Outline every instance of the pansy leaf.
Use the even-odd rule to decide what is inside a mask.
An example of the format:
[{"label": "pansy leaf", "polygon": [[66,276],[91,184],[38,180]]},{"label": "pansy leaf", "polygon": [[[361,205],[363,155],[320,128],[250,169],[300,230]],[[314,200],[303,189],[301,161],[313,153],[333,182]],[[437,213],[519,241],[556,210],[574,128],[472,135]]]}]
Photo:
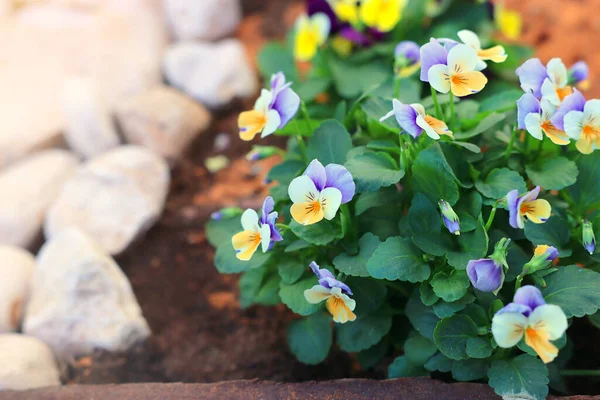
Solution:
[{"label": "pansy leaf", "polygon": [[217,247],[223,244],[227,244],[231,245],[231,238],[237,233],[243,231],[240,220],[241,214],[238,216],[230,218],[225,218],[221,220],[211,220],[206,225],[206,233],[207,239],[212,246]]},{"label": "pansy leaf", "polygon": [[466,350],[467,342],[470,338],[478,337],[478,332],[477,325],[467,316],[455,314],[447,318],[442,319],[437,325],[434,331],[434,341],[440,351],[449,358],[455,360],[462,360],[468,358]]},{"label": "pansy leaf", "polygon": [[274,306],[280,304],[281,300],[279,296],[279,287],[281,279],[278,274],[274,272],[267,276],[263,281],[261,286],[255,296],[254,301],[258,304],[270,306]]},{"label": "pansy leaf", "polygon": [[411,363],[417,365],[424,365],[437,351],[436,345],[416,332],[413,332],[406,341],[404,345],[404,353]]},{"label": "pansy leaf", "polygon": [[482,258],[486,255],[488,248],[488,235],[481,221],[477,222],[476,230],[462,234],[457,239],[461,250],[448,252],[446,253],[446,257],[449,264],[457,269],[466,269],[466,265],[470,260],[474,260]]},{"label": "pansy leaf", "polygon": [[340,271],[348,275],[366,277],[370,276],[367,267],[368,261],[381,242],[378,237],[369,232],[361,237],[359,241],[359,253],[352,256],[345,253],[338,255],[333,261],[334,266]]},{"label": "pansy leaf", "polygon": [[447,302],[452,302],[460,299],[467,293],[470,283],[465,271],[454,270],[449,273],[442,271],[435,274],[430,283],[436,295]]},{"label": "pansy leaf", "polygon": [[267,268],[259,268],[246,271],[241,277],[239,281],[239,285],[240,297],[239,301],[242,308],[246,308],[255,303],[255,298],[261,287],[264,278],[267,272]]},{"label": "pansy leaf", "polygon": [[286,160],[279,164],[274,166],[267,175],[267,179],[271,181],[277,181],[284,185],[288,185],[295,177],[299,176],[303,172],[306,167],[305,163],[301,161],[297,160]]},{"label": "pansy leaf", "polygon": [[390,204],[370,209],[363,214],[358,218],[359,226],[359,231],[364,232],[370,232],[377,236],[381,240],[385,240],[391,237],[399,235],[398,220],[401,210],[399,206],[394,204]]},{"label": "pansy leaf", "polygon": [[290,228],[297,237],[309,243],[319,246],[326,245],[337,239],[341,239],[343,235],[341,227],[335,220],[329,221],[325,219],[315,224],[309,225],[302,225],[293,220],[290,224]]},{"label": "pansy leaf", "polygon": [[332,344],[332,333],[331,316],[323,312],[319,312],[304,318],[291,322],[287,333],[288,343],[293,354],[302,362],[306,364],[317,364],[325,360],[328,354]]},{"label": "pansy leaf", "polygon": [[382,311],[377,312],[364,315],[357,314],[357,319],[351,323],[339,324],[336,325],[336,341],[341,349],[347,352],[357,352],[369,348],[380,341],[390,330],[392,325],[392,319],[391,315]]},{"label": "pansy leaf", "polygon": [[452,368],[454,361],[450,359],[441,353],[439,352],[434,355],[425,363],[424,367],[431,372],[435,371],[446,372],[450,372]]},{"label": "pansy leaf", "polygon": [[384,338],[380,342],[369,348],[361,351],[356,354],[356,358],[360,365],[363,369],[367,369],[372,368],[378,365],[379,363],[386,355],[390,346],[389,341]]},{"label": "pansy leaf", "polygon": [[341,96],[345,98],[352,99],[361,95],[365,91],[379,84],[391,75],[391,70],[387,64],[382,62],[370,62],[363,64],[349,63],[333,55],[329,58],[329,65],[336,89]]},{"label": "pansy leaf", "polygon": [[463,132],[458,132],[454,134],[455,139],[460,140],[465,140],[474,137],[483,133],[489,130],[495,126],[506,118],[506,114],[496,113],[492,113],[487,116],[482,120],[481,120],[477,126],[470,130]]},{"label": "pansy leaf", "polygon": [[565,267],[561,267],[555,272],[545,277],[546,287],[541,290],[547,303],[559,305],[568,318],[594,314],[600,307],[600,273],[588,269],[580,268],[576,266],[569,266]]},{"label": "pansy leaf", "polygon": [[391,156],[385,153],[379,152],[369,152],[357,155],[347,161],[345,165],[352,175],[357,186],[358,192],[372,192],[376,191],[380,188],[390,186],[397,183],[401,180],[405,173],[399,169],[397,164]]},{"label": "pansy leaf", "polygon": [[516,103],[519,98],[523,95],[523,91],[517,88],[513,88],[515,89],[510,89],[501,91],[490,96],[481,101],[479,110],[481,113],[496,112],[504,112],[516,108]]},{"label": "pansy leaf", "polygon": [[489,173],[484,180],[477,181],[475,184],[477,190],[485,196],[492,199],[499,199],[504,197],[509,192],[516,189],[521,193],[525,192],[527,187],[523,178],[518,173],[507,168],[496,168]]},{"label": "pansy leaf", "polygon": [[296,257],[286,257],[278,260],[278,272],[280,277],[283,282],[288,284],[292,284],[298,281],[302,276],[304,272],[308,267],[308,263],[303,262],[302,260]]},{"label": "pansy leaf", "polygon": [[340,164],[344,164],[348,153],[352,147],[352,141],[350,135],[344,126],[337,121],[333,120],[329,120],[324,122],[317,128],[312,137],[308,140],[307,147],[307,156],[309,161],[315,159],[319,160],[325,166],[331,163]]},{"label": "pansy leaf", "polygon": [[258,65],[262,75],[267,80],[269,80],[273,74],[280,72],[284,73],[288,81],[297,81],[297,71],[292,52],[282,44],[273,42],[264,46],[258,55]]},{"label": "pansy leaf", "polygon": [[485,337],[480,336],[478,337],[472,337],[467,340],[466,348],[466,352],[469,357],[479,359],[483,359],[488,357],[493,353],[493,348],[491,344],[490,339]]},{"label": "pansy leaf", "polygon": [[430,268],[428,264],[423,261],[422,253],[420,249],[412,243],[410,238],[393,237],[380,244],[371,257],[367,265],[367,269],[370,275],[377,279],[397,280],[408,281],[414,283],[426,280],[430,274]]},{"label": "pansy leaf", "polygon": [[259,248],[257,250],[249,261],[242,261],[236,258],[236,252],[230,243],[222,243],[217,249],[214,262],[218,271],[223,274],[231,274],[243,272],[255,268],[259,268],[269,261],[273,253],[271,252],[263,253]]},{"label": "pansy leaf", "polygon": [[559,251],[561,257],[566,257],[571,255],[572,251],[566,248],[570,238],[570,231],[568,223],[563,219],[556,215],[550,217],[546,223],[538,224],[528,221],[526,222],[524,231],[526,238],[535,245],[548,245],[556,247]]},{"label": "pansy leaf", "polygon": [[[448,252],[453,251],[453,244],[449,233],[437,233],[433,232],[431,233],[421,233],[417,234],[412,237],[413,241],[423,252],[436,256],[444,256]],[[462,230],[462,220],[461,222],[461,232]]]},{"label": "pansy leaf", "polygon": [[412,363],[407,356],[403,355],[398,357],[389,365],[388,370],[388,378],[392,379],[393,378],[410,377],[427,376],[429,375],[428,371],[423,368],[422,365]]},{"label": "pansy leaf", "polygon": [[371,313],[378,310],[382,306],[385,301],[387,293],[387,288],[383,282],[371,279],[355,277],[349,277],[344,282],[350,287],[353,292],[352,298],[356,301],[356,309],[353,311],[358,315],[363,315]]},{"label": "pansy leaf", "polygon": [[408,227],[413,234],[428,233],[435,233],[441,231],[441,218],[436,205],[429,200],[426,196],[421,193],[416,193],[412,200],[411,206],[405,218],[407,218]]},{"label": "pansy leaf", "polygon": [[548,394],[548,369],[540,359],[526,354],[522,354],[512,359],[506,360],[499,360],[493,361],[489,370],[488,369],[489,384],[499,396],[517,396],[531,398],[538,400],[544,400]]},{"label": "pansy leaf", "polygon": [[534,185],[542,187],[547,190],[560,190],[576,183],[578,174],[577,165],[573,162],[564,157],[552,157],[550,158],[541,158],[536,163],[527,165],[526,168],[527,175]]},{"label": "pansy leaf", "polygon": [[384,99],[380,97],[369,97],[362,105],[362,109],[368,117],[376,121],[382,125],[386,127],[386,129],[393,133],[399,133],[400,129],[399,125],[394,117],[389,118],[383,121],[379,122],[380,118],[387,114],[392,108],[392,101]]},{"label": "pansy leaf", "polygon": [[458,381],[462,381],[462,382],[478,380],[486,377],[490,362],[489,360],[479,359],[466,359],[468,360],[457,361],[453,361],[451,370],[453,378]]},{"label": "pansy leaf", "polygon": [[439,320],[431,308],[424,305],[421,301],[418,291],[414,291],[407,303],[405,309],[406,315],[414,328],[423,336],[433,342],[433,336],[434,330]]},{"label": "pansy leaf", "polygon": [[577,161],[577,167],[579,172],[576,183],[568,188],[568,190],[575,204],[576,210],[583,215],[586,211],[600,208],[600,185],[597,184],[600,180],[600,152],[596,152],[580,157]]},{"label": "pansy leaf", "polygon": [[473,302],[475,298],[472,294],[467,293],[464,297],[459,300],[451,302],[447,302],[442,300],[439,301],[432,307],[435,314],[440,318],[445,318],[451,316],[460,311],[464,310],[468,304]]},{"label": "pansy leaf", "polygon": [[422,193],[428,197],[431,202],[435,204],[442,199],[453,205],[456,203],[459,197],[458,188],[455,177],[441,150],[437,144],[425,150],[421,151],[414,162],[412,167],[414,188],[416,192]]},{"label": "pansy leaf", "polygon": [[381,188],[381,190],[374,192],[365,192],[360,194],[356,200],[355,209],[356,215],[359,216],[369,209],[391,204],[397,202],[399,197],[399,192],[395,186],[391,186],[389,187]]},{"label": "pansy leaf", "polygon": [[419,289],[420,297],[423,304],[427,306],[431,306],[435,304],[439,299],[439,298],[435,293],[429,282],[421,282]]},{"label": "pansy leaf", "polygon": [[312,314],[321,308],[324,304],[312,304],[307,301],[304,295],[304,291],[318,284],[316,276],[309,276],[292,284],[288,284],[282,281],[280,284],[279,294],[283,303],[294,312],[304,316]]}]

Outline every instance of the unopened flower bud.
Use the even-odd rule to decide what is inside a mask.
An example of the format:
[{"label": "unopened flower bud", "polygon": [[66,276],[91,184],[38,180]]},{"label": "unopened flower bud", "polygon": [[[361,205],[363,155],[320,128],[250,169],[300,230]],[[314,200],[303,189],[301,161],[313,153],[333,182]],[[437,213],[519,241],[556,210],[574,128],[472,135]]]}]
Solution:
[{"label": "unopened flower bud", "polygon": [[460,222],[459,218],[452,208],[449,203],[441,199],[438,203],[442,214],[442,218],[445,225],[451,234],[460,235]]}]

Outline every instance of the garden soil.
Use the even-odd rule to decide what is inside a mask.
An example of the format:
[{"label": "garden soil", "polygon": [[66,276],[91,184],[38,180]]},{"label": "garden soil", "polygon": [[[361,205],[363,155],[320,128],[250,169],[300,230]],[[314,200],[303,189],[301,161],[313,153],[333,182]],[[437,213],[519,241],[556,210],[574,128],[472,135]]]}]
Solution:
[{"label": "garden soil", "polygon": [[[363,372],[351,357],[335,349],[323,365],[307,366],[298,362],[288,350],[286,342],[286,327],[295,316],[284,307],[253,307],[241,311],[238,300],[237,276],[220,275],[213,265],[214,251],[206,240],[203,227],[212,212],[224,206],[259,207],[267,192],[264,182],[265,173],[278,159],[273,159],[250,164],[242,157],[252,146],[237,139],[237,114],[253,102],[232,104],[228,109],[219,111],[210,129],[197,140],[183,160],[173,171],[171,189],[164,214],[156,226],[142,239],[116,260],[129,278],[153,334],[148,341],[125,354],[99,353],[71,361],[64,372],[68,382],[91,384],[146,382],[189,382],[202,383],[242,379],[257,379],[289,382],[357,377],[383,378],[392,355],[374,370]],[[540,57],[547,59],[550,55],[563,56],[568,63],[584,57],[597,72],[591,76],[600,77],[600,55],[592,38],[599,36],[600,20],[591,18],[591,7],[600,12],[600,0],[558,1],[532,0],[507,2],[523,12],[526,22],[524,39],[540,48]],[[296,0],[243,0],[245,17],[238,33],[253,60],[263,42],[283,36],[302,8]],[[599,368],[600,344],[596,339],[599,332],[585,321],[580,321],[569,330],[569,334],[579,339],[574,350],[581,362],[571,368]],[[223,153],[233,161],[229,167],[215,174],[209,173],[205,166],[206,158]],[[581,379],[571,382],[575,393],[600,393],[599,380]],[[232,144],[223,152],[216,152],[213,145],[218,133],[228,133]],[[592,91],[598,93],[599,84],[592,80]]]}]

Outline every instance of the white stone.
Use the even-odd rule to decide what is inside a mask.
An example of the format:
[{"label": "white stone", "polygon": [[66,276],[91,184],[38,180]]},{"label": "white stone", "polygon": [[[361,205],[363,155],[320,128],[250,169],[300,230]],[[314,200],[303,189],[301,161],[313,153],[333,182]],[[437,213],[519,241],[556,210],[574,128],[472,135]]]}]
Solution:
[{"label": "white stone", "polygon": [[12,245],[26,248],[32,246],[40,233],[46,211],[60,192],[64,183],[75,173],[79,161],[77,157],[71,153],[64,150],[47,150],[31,156],[11,166],[0,173],[0,223],[0,243]]},{"label": "white stone", "polygon": [[40,251],[33,277],[30,299],[27,306],[23,329],[25,333],[38,338],[51,346],[58,358],[63,359],[88,354],[98,349],[116,352],[125,351],[150,335],[150,331],[127,278],[112,258],[106,254],[98,244],[80,230],[72,228],[64,230],[46,243]]},{"label": "white stone", "polygon": [[161,61],[167,38],[167,31],[162,20],[162,5],[155,0],[46,0],[42,1],[31,1],[32,5],[18,7],[0,22],[0,122],[0,167],[42,148],[53,147],[62,144],[62,132],[66,125],[61,96],[66,80],[74,76],[87,77],[94,83],[94,87],[111,111],[115,104],[122,99],[161,82]]},{"label": "white stone", "polygon": [[100,96],[93,82],[90,78],[74,77],[66,80],[62,100],[66,126],[64,133],[67,142],[72,149],[85,158],[100,154],[119,145],[120,141],[115,129],[106,103]]},{"label": "white stone", "polygon": [[47,240],[69,227],[77,227],[89,235],[107,252],[114,255],[123,252],[132,241],[144,234],[156,222],[163,210],[170,181],[169,167],[163,159],[145,148],[131,145],[119,147],[90,160],[65,184],[60,194],[47,213],[44,229]]},{"label": "white stone", "polygon": [[216,43],[204,43],[182,42],[169,47],[165,56],[163,68],[168,81],[174,86],[182,90],[209,107],[215,108],[225,105],[236,97],[248,97],[254,95],[258,89],[257,77],[250,64],[242,44],[237,39],[229,39]]},{"label": "white stone", "polygon": [[189,145],[197,136],[208,128],[211,118],[210,113],[200,104],[175,89],[165,86],[159,86],[141,93],[127,100],[117,107],[116,113],[118,121],[126,139],[130,143],[143,146],[164,157],[172,163],[178,160]]},{"label": "white stone", "polygon": [[60,373],[54,356],[49,346],[36,338],[24,335],[16,334],[0,334],[0,391],[5,390],[23,390],[60,385]]},{"label": "white stone", "polygon": [[231,34],[235,31],[241,20],[241,8],[239,0],[203,0],[199,1],[181,0],[164,0],[165,11],[170,28],[173,35],[177,40],[197,40],[210,41],[220,39]]},{"label": "white stone", "polygon": [[22,318],[29,292],[31,276],[35,267],[35,259],[31,253],[20,248],[11,246],[0,245],[0,333],[13,332],[17,330],[20,326]]}]

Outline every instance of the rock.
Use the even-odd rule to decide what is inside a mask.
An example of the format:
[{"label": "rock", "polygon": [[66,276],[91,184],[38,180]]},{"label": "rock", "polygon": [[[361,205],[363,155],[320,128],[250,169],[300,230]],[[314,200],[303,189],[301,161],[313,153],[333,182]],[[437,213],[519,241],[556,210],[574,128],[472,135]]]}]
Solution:
[{"label": "rock", "polygon": [[257,79],[246,55],[243,47],[239,41],[234,39],[229,39],[216,43],[202,43],[184,42],[173,45],[168,48],[163,65],[164,72],[169,83],[178,88],[209,107],[215,108],[220,107],[228,103],[236,97],[247,97],[256,93],[258,89]]},{"label": "rock", "polygon": [[5,390],[23,390],[54,386],[60,386],[60,373],[54,356],[50,348],[44,343],[36,338],[24,335],[14,334],[0,334],[0,391]]},{"label": "rock", "polygon": [[88,234],[107,252],[114,255],[123,252],[132,241],[144,234],[158,219],[163,209],[170,181],[168,165],[163,159],[146,149],[136,146],[121,146],[88,161],[64,186],[60,194],[47,213],[44,230],[47,239],[52,239],[65,228],[76,227]]},{"label": "rock", "polygon": [[178,0],[164,0],[165,11],[170,28],[175,39],[181,41],[201,40],[206,41],[211,41],[220,39],[234,32],[239,24],[241,19],[241,8],[239,0],[204,0],[200,1]]},{"label": "rock", "polygon": [[63,94],[63,110],[66,121],[65,138],[70,147],[85,158],[100,154],[119,145],[120,140],[114,128],[108,108],[97,92],[93,82],[89,78],[73,77],[65,82]]},{"label": "rock", "polygon": [[0,25],[0,105],[0,167],[8,164],[40,149],[62,145],[62,132],[66,126],[66,119],[60,99],[66,80],[75,75],[90,79],[95,89],[110,111],[119,100],[162,82],[161,61],[167,37],[166,29],[161,18],[161,5],[155,0],[45,0],[19,6],[3,19]]},{"label": "rock", "polygon": [[3,193],[0,197],[0,243],[23,247],[31,247],[40,234],[45,214],[53,201],[58,195],[63,185],[75,171],[79,161],[77,157],[71,153],[64,150],[46,150],[21,161],[0,173],[0,189]]},{"label": "rock", "polygon": [[35,259],[32,254],[20,248],[11,246],[0,245],[0,287],[0,333],[13,332],[17,330],[20,326],[25,305],[29,294],[30,282],[31,276],[35,267]]},{"label": "rock", "polygon": [[203,106],[176,90],[165,86],[159,86],[131,98],[120,105],[116,112],[119,124],[127,141],[131,143],[143,146],[164,157],[172,163],[179,159],[185,150],[195,137],[207,129],[210,123],[211,115]]},{"label": "rock", "polygon": [[128,281],[126,276],[112,258],[105,253],[103,249],[88,236],[78,229],[72,228],[63,231],[48,241],[41,249],[37,259],[37,265],[34,273],[30,298],[27,308],[23,328],[24,332],[40,339],[52,347],[59,358],[63,359],[91,353],[95,348],[116,352],[125,351],[150,335],[150,331]]}]

